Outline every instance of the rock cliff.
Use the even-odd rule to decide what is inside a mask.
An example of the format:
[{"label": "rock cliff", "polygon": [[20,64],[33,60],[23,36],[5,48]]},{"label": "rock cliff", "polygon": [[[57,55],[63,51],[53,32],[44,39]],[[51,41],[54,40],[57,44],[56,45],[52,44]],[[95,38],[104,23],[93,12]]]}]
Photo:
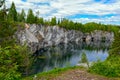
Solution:
[{"label": "rock cliff", "polygon": [[33,24],[31,25],[27,25],[27,28],[24,30],[23,30],[16,32],[16,36],[20,44],[23,44],[21,45],[26,44],[34,53],[36,50],[40,50],[39,49],[44,47],[56,45],[62,43],[74,42],[78,43],[84,41],[88,42],[91,41],[97,42],[98,41],[108,41],[112,42],[114,39],[114,33],[112,32],[100,31],[96,30],[90,33],[84,33],[80,31],[71,30],[67,30],[63,28],[61,28],[57,26],[46,26],[48,27],[41,25],[37,25]]}]

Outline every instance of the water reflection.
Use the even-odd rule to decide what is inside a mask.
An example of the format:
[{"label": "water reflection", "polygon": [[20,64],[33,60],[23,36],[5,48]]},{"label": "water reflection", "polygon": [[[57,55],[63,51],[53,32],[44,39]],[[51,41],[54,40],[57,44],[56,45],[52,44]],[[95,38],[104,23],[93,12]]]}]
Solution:
[{"label": "water reflection", "polygon": [[97,61],[98,59],[103,60],[105,60],[108,56],[108,50],[111,43],[109,42],[103,42],[105,43],[97,42],[91,42],[89,43],[76,43],[78,44],[74,43],[64,44],[60,44],[56,46],[48,47],[41,49],[34,54],[34,60],[33,65],[32,65],[30,70],[30,74],[34,74],[40,72],[47,71],[57,67],[61,67],[74,66],[78,64],[81,58],[81,55],[84,51],[86,54],[87,58],[89,62]]}]

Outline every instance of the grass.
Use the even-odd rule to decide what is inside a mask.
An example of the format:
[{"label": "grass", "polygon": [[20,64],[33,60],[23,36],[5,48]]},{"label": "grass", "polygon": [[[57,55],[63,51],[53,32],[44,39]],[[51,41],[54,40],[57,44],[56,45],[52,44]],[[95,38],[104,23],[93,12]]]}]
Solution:
[{"label": "grass", "polygon": [[91,73],[95,73],[101,75],[109,77],[119,77],[120,79],[120,56],[118,55],[116,55],[112,56],[114,55],[110,56],[109,55],[108,59],[103,62],[99,61],[94,64],[94,65],[89,68],[89,70]]},{"label": "grass", "polygon": [[[101,76],[101,80],[103,78],[104,80],[104,78],[112,80],[120,80],[120,78],[118,77],[110,77],[106,76],[108,77],[101,75],[99,75],[95,73],[90,73],[86,72],[89,70],[81,66],[74,66],[74,67],[60,68],[56,68],[50,71],[46,72],[38,73],[38,74],[26,77],[25,77],[21,80],[52,80],[60,76],[62,76],[62,74],[65,74],[65,78],[66,77],[69,75],[73,76],[73,74],[66,74],[66,72],[73,71],[79,71],[77,70],[86,71],[84,72],[82,73],[86,75],[84,77],[90,76],[94,78],[97,77],[95,78],[100,78]],[[81,75],[79,74],[74,74],[77,75]],[[89,74],[86,74],[87,73]]]},{"label": "grass", "polygon": [[56,77],[69,70],[78,69],[86,69],[84,67],[80,66],[74,66],[74,67],[60,68],[56,68],[50,71],[46,72],[39,73],[35,75],[29,76],[22,79],[25,80],[33,80],[36,76],[36,80],[38,79],[41,80],[49,80]]}]

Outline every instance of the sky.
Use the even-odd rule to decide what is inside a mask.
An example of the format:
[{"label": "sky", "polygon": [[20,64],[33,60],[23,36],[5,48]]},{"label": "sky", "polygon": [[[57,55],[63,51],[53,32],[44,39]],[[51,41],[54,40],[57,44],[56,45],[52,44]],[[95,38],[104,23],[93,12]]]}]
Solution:
[{"label": "sky", "polygon": [[27,14],[28,9],[30,9],[31,8],[35,14],[38,10],[40,12],[39,16],[44,18],[45,19],[50,19],[55,16],[55,17],[59,19],[60,18],[66,18],[74,21],[75,22],[87,23],[88,22],[95,22],[107,24],[111,24],[120,25],[120,0],[6,0],[6,3],[7,7],[10,7],[11,3],[14,2],[16,6],[17,11],[20,12],[22,8],[24,9]]}]

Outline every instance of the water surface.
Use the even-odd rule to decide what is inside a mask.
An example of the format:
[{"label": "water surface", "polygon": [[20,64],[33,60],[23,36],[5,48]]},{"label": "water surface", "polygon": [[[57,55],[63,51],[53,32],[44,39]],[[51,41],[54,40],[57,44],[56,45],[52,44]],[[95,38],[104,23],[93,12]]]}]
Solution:
[{"label": "water surface", "polygon": [[94,62],[98,60],[98,59],[102,61],[103,61],[108,57],[108,53],[109,47],[111,43],[107,42],[91,42],[87,43],[83,42],[85,43],[74,43],[64,44],[60,44],[56,46],[49,47],[43,48],[38,51],[34,54],[34,61],[32,65],[30,70],[30,74],[35,74],[41,72],[48,71],[55,68],[59,68],[71,66],[74,66],[80,63],[82,53],[84,52],[86,55],[89,62]]}]

